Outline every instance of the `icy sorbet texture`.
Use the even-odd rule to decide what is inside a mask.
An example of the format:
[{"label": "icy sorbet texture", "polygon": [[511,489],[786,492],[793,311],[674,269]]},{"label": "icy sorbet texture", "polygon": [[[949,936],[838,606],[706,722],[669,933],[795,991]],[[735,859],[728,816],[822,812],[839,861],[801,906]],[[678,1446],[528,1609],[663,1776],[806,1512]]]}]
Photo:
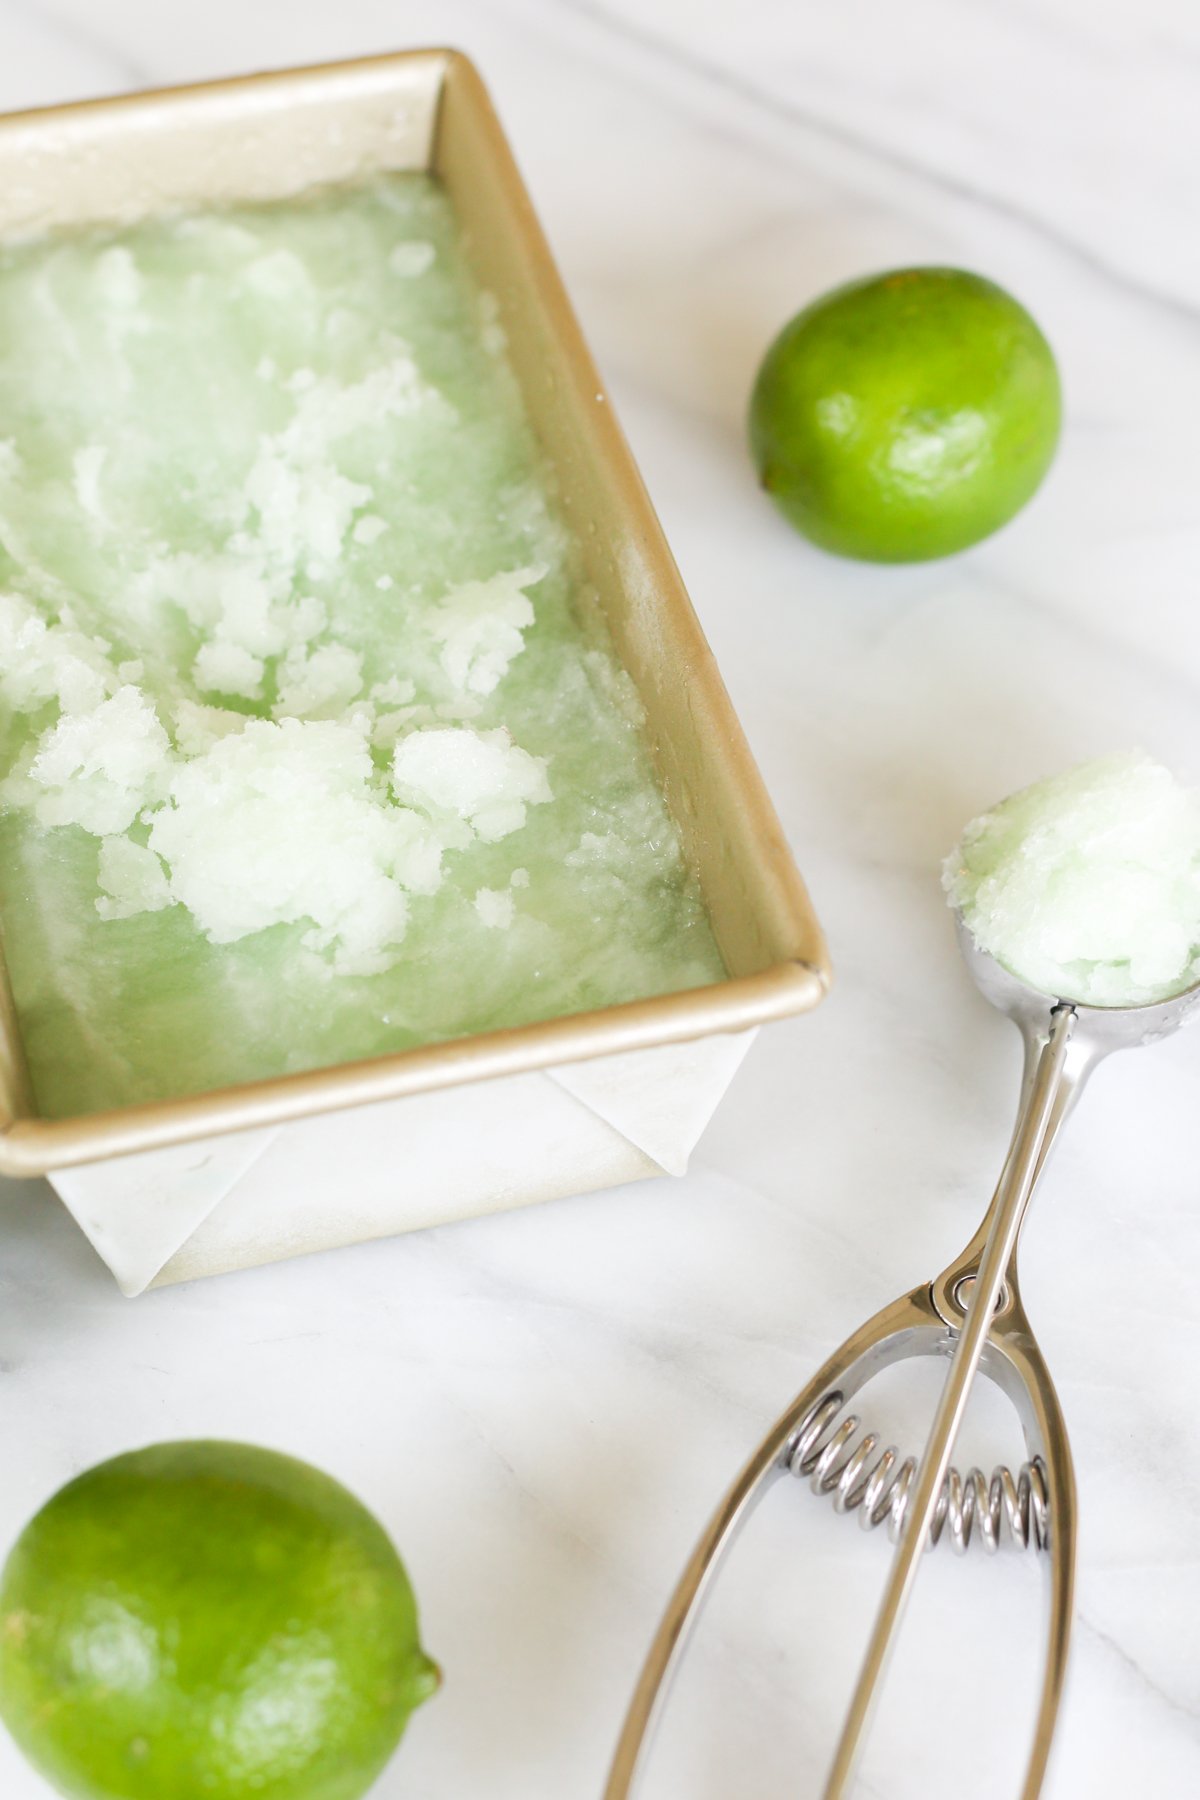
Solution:
[{"label": "icy sorbet texture", "polygon": [[1132,1006],[1166,999],[1200,980],[1200,800],[1144,753],[1132,752],[1091,762],[1018,792],[970,824],[944,869],[944,887],[979,945],[1017,976],[1050,995],[1099,1006]]},{"label": "icy sorbet texture", "polygon": [[401,176],[273,207],[175,217],[116,232],[56,238],[0,250],[0,910],[23,1039],[40,1109],[52,1117],[332,1063],[714,981],[723,967],[649,760],[637,697],[611,651],[521,404],[493,304],[469,275],[449,201],[427,177]]}]

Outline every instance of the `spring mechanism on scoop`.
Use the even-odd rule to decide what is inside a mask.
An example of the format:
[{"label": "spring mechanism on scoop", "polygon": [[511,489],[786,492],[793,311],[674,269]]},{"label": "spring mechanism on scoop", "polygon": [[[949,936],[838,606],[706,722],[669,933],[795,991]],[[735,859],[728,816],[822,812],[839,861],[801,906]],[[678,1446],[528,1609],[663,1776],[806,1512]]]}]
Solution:
[{"label": "spring mechanism on scoop", "polygon": [[[806,1415],[785,1453],[784,1464],[795,1477],[808,1480],[817,1495],[831,1495],[837,1513],[858,1512],[860,1526],[869,1530],[887,1521],[892,1542],[899,1537],[917,1470],[917,1458],[902,1459],[894,1446],[882,1448],[878,1435],[862,1431],[861,1419],[853,1412],[838,1420],[845,1403],[842,1391],[833,1388],[818,1400]],[[1007,1466],[997,1466],[989,1480],[979,1468],[970,1468],[965,1477],[952,1467],[945,1479],[931,1529],[931,1543],[936,1545],[947,1530],[956,1553],[965,1552],[975,1534],[990,1554],[1007,1541],[1021,1548],[1046,1549],[1049,1543],[1049,1497],[1044,1463],[1037,1457],[1022,1466],[1015,1478]]]}]

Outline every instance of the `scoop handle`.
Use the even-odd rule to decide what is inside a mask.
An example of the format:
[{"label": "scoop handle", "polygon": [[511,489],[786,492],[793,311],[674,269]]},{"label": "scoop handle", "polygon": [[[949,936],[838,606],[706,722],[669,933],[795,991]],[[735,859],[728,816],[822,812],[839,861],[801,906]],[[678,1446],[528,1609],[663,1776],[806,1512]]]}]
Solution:
[{"label": "scoop handle", "polygon": [[990,1222],[980,1262],[964,1307],[963,1320],[928,1440],[925,1445],[886,1586],[824,1790],[824,1800],[845,1800],[852,1782],[898,1630],[910,1598],[966,1407],[1015,1251],[1020,1229],[1044,1160],[1043,1154],[1064,1093],[1068,1051],[1076,1020],[1074,1008],[1064,1005],[1053,1010],[1048,1034],[1025,1090],[1013,1141],[989,1216]]},{"label": "scoop handle", "polygon": [[680,1662],[726,1556],[768,1489],[787,1475],[789,1453],[813,1408],[835,1387],[847,1399],[877,1371],[910,1354],[932,1354],[945,1337],[944,1325],[934,1306],[927,1284],[890,1303],[862,1325],[831,1355],[769,1431],[723,1497],[686,1564],[650,1645],[625,1717],[603,1793],[603,1800],[629,1800],[637,1789]]}]

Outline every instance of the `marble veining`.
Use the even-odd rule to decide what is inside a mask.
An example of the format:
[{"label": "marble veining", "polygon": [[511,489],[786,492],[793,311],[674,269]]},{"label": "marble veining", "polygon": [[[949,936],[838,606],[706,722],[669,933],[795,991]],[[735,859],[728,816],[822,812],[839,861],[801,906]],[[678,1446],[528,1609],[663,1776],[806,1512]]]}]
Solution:
[{"label": "marble veining", "polygon": [[[408,1556],[447,1683],[378,1787],[381,1800],[594,1800],[646,1637],[709,1506],[765,1424],[858,1318],[948,1259],[970,1232],[1003,1155],[1017,1079],[1018,1038],[969,988],[940,898],[936,864],[963,822],[993,799],[1062,764],[1135,743],[1200,779],[1200,439],[1198,16],[1185,0],[1027,0],[706,4],[674,0],[214,1],[202,8],[137,0],[0,0],[0,106],[17,107],[132,86],[448,40],[473,53],[489,80],[649,485],[830,935],[839,985],[817,1016],[762,1033],[686,1176],[124,1301],[44,1186],[5,1185],[0,1337],[7,1457],[0,1542],[68,1475],[121,1447],[171,1435],[238,1435],[278,1445],[331,1467],[379,1511]],[[1200,1362],[1197,1033],[1101,1070],[1032,1213],[1023,1260],[1025,1298],[1059,1385],[1072,1434],[1083,1506],[1078,1633],[1050,1800],[1189,1795],[1200,1787]],[[784,317],[831,282],[891,264],[960,262],[1012,286],[1042,321],[1062,361],[1069,421],[1057,467],[1029,511],[988,545],[945,563],[891,571],[835,562],[802,545],[756,493],[741,418],[757,358]],[[646,1800],[767,1800],[814,1791],[884,1571],[885,1546],[793,1485],[773,1495],[714,1602],[665,1731]],[[930,1558],[864,1771],[862,1795],[1013,1794],[1036,1672],[1041,1580],[1032,1559]],[[1005,1404],[985,1392],[968,1426],[967,1455],[988,1464],[1020,1454]],[[933,1399],[920,1378],[879,1398],[912,1441]],[[11,1800],[43,1800],[45,1789],[0,1741],[0,1790]]]}]

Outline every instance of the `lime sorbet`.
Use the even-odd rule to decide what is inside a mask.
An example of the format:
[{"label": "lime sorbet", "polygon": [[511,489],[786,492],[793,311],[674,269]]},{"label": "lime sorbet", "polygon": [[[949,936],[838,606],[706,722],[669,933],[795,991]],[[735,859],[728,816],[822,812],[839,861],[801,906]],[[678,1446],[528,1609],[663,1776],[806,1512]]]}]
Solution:
[{"label": "lime sorbet", "polygon": [[1124,1007],[1165,1000],[1200,981],[1200,798],[1144,752],[1134,751],[1098,759],[1023,789],[971,823],[944,868],[944,886],[977,943],[1010,971],[1045,993],[1087,1004]]},{"label": "lime sorbet", "polygon": [[493,302],[471,279],[450,201],[431,179],[414,174],[262,208],[180,215],[126,229],[44,239],[0,250],[0,919],[27,1060],[41,1112],[53,1117],[324,1065],[716,981],[723,965],[652,767],[636,693],[614,657],[521,402]]}]

